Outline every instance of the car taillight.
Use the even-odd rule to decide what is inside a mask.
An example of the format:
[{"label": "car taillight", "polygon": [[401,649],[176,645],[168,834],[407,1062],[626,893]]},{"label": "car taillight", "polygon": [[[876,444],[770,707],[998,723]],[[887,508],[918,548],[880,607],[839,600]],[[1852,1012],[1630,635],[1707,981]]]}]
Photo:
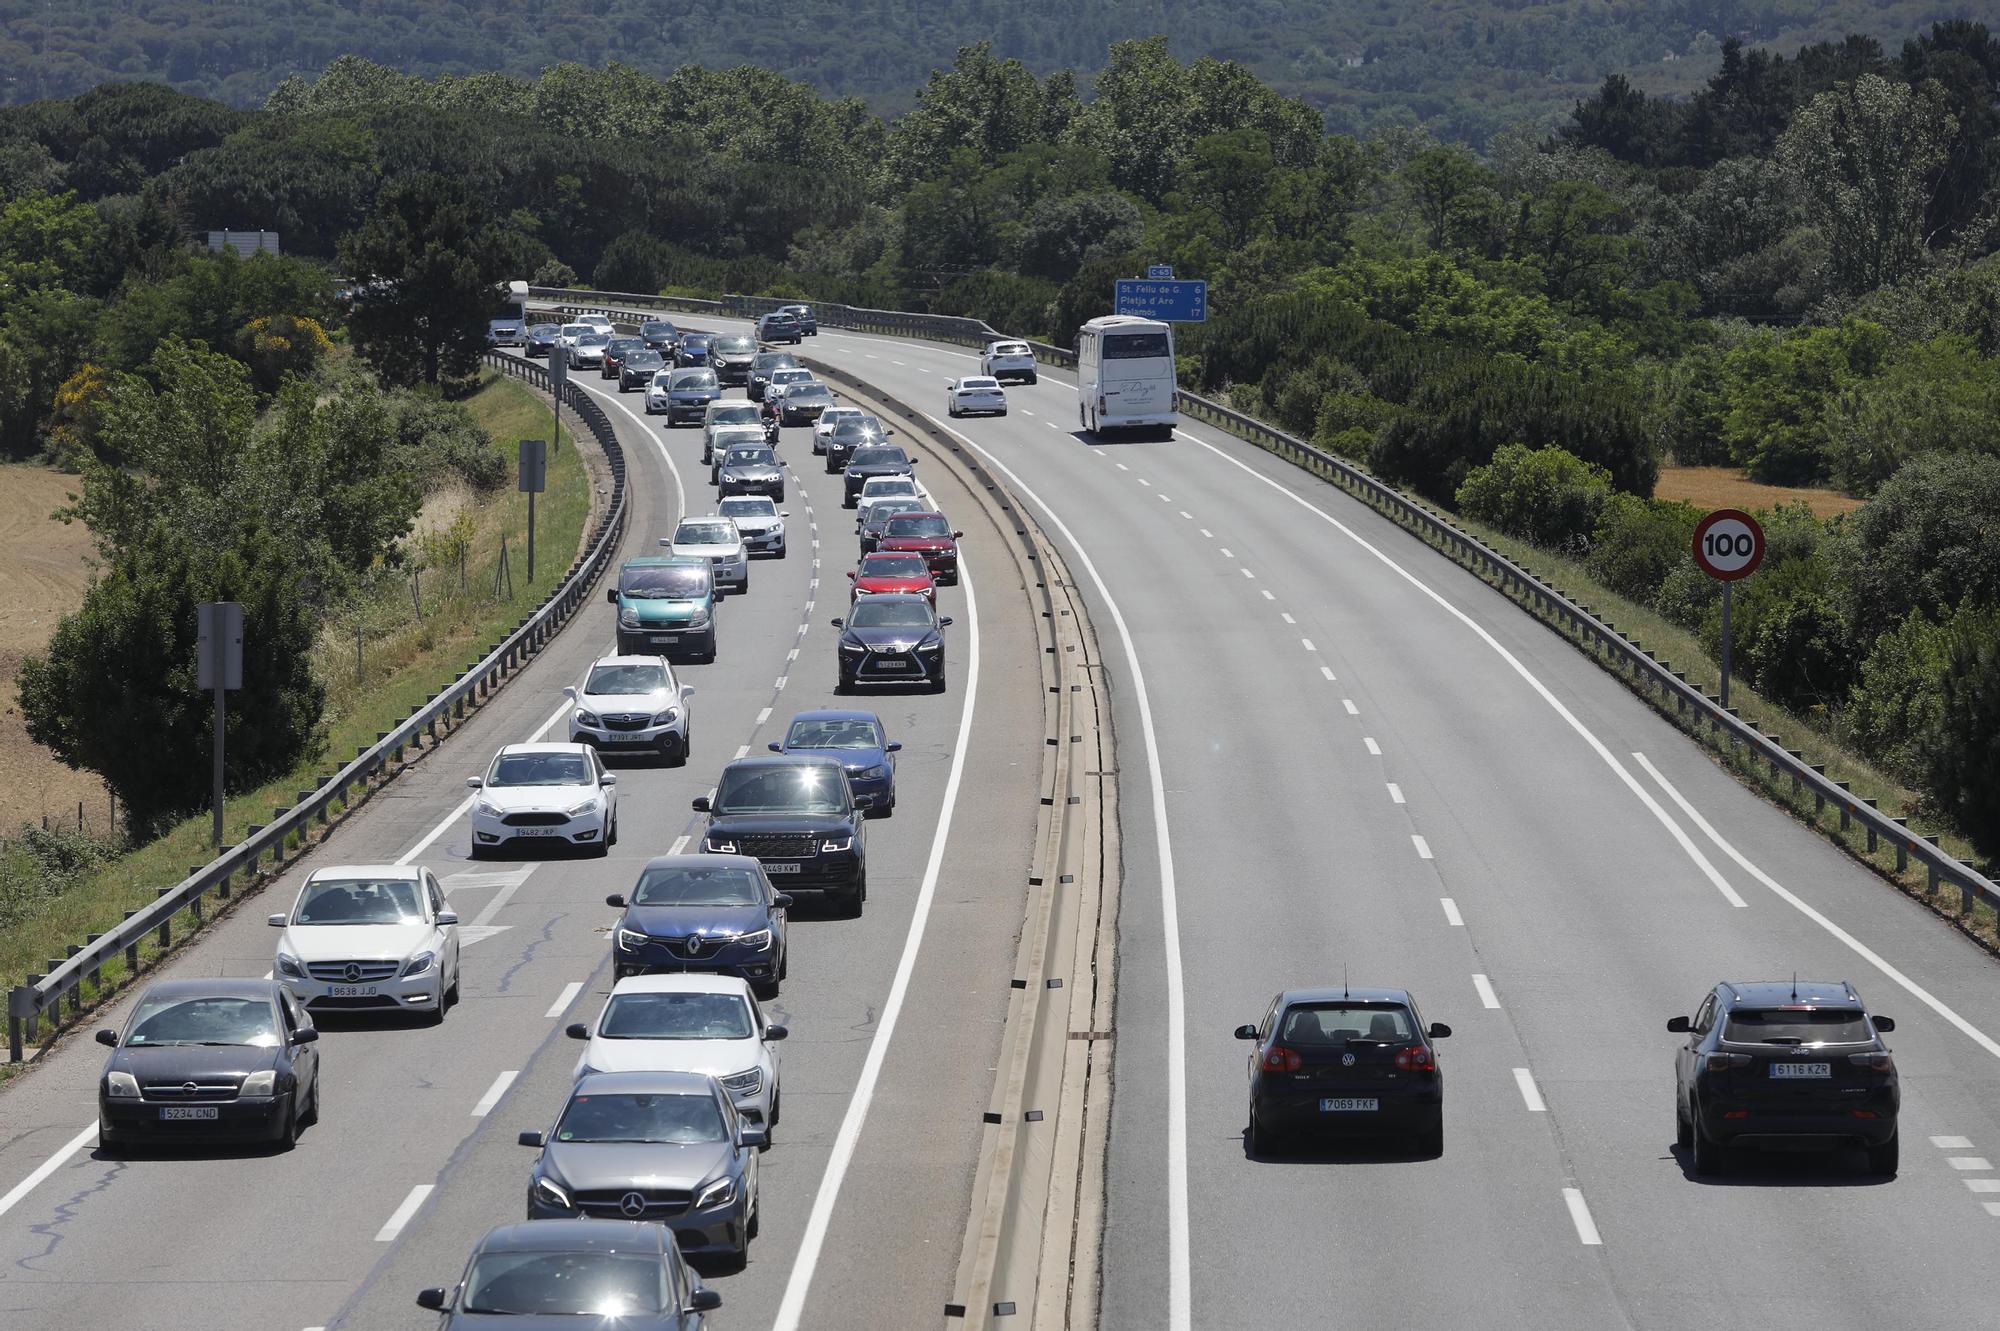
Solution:
[{"label": "car taillight", "polygon": [[1302,1066],[1302,1056],[1295,1050],[1281,1046],[1274,1046],[1265,1053],[1261,1065],[1263,1070],[1273,1072],[1298,1072]]},{"label": "car taillight", "polygon": [[1748,1066],[1752,1059],[1747,1054],[1713,1053],[1706,1056],[1705,1063],[1706,1070],[1713,1073],[1723,1072],[1735,1068]]},{"label": "car taillight", "polygon": [[1423,1046],[1414,1046],[1398,1050],[1395,1056],[1395,1066],[1401,1070],[1415,1072],[1433,1072],[1437,1069],[1431,1051]]},{"label": "car taillight", "polygon": [[1893,1058],[1888,1052],[1852,1054],[1849,1058],[1851,1065],[1876,1071],[1886,1072],[1894,1069]]}]

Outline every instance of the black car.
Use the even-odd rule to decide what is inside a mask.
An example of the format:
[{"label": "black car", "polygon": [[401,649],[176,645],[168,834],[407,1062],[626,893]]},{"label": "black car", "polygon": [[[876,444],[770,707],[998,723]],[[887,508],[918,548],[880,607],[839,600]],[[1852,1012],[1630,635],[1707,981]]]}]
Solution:
[{"label": "black car", "polygon": [[823,450],[826,461],[826,471],[830,474],[841,472],[857,450],[885,443],[891,433],[877,418],[870,417],[860,420],[843,420],[824,441]]},{"label": "black car", "polygon": [[1405,989],[1341,987],[1280,992],[1257,1024],[1237,1027],[1236,1038],[1255,1042],[1249,1061],[1249,1123],[1245,1140],[1253,1156],[1270,1153],[1283,1137],[1413,1136],[1424,1153],[1438,1156],[1443,1150],[1442,1078],[1433,1041],[1450,1036],[1450,1028],[1440,1023],[1424,1024],[1412,997]]},{"label": "black car", "polygon": [[942,630],[953,623],[950,617],[938,618],[928,598],[919,594],[893,593],[868,596],[854,602],[846,617],[832,619],[833,626],[842,630],[836,644],[838,663],[836,693],[847,693],[861,685],[905,685],[923,683],[934,693],[946,689],[945,650]]},{"label": "black car", "polygon": [[866,480],[883,476],[912,476],[916,460],[911,458],[900,445],[879,444],[855,448],[844,468],[844,507],[854,508]]},{"label": "black car", "polygon": [[225,1138],[272,1141],[289,1150],[301,1127],[318,1120],[320,1097],[318,1033],[305,1010],[280,983],[267,979],[196,978],[159,981],[140,998],[123,1033],[100,1029],[95,1039],[113,1049],[99,1086],[99,1148],[109,1153],[142,1141],[179,1142]]},{"label": "black car", "polygon": [[652,381],[654,375],[665,369],[665,357],[659,352],[641,347],[627,351],[621,360],[618,373],[620,392],[646,388]]},{"label": "black car", "polygon": [[729,385],[747,384],[753,362],[758,353],[758,345],[752,338],[738,335],[716,335],[710,342],[710,362],[722,383]]},{"label": "black car", "polygon": [[643,1220],[590,1218],[534,1220],[497,1226],[479,1239],[457,1286],[424,1288],[416,1297],[417,1306],[443,1314],[439,1331],[470,1331],[474,1328],[597,1328],[615,1325],[619,1331],[703,1331],[705,1313],[721,1306],[720,1294],[705,1287],[685,1262],[669,1227]]},{"label": "black car", "polygon": [[650,972],[698,972],[734,976],[751,985],[761,1000],[775,998],[787,971],[786,912],[792,897],[775,892],[757,860],[743,854],[663,855],[647,862],[631,895],[608,895],[607,904],[625,911],[613,933],[614,974],[617,979]]},{"label": "black car", "polygon": [[785,394],[780,404],[779,423],[784,426],[809,425],[816,421],[820,413],[835,402],[831,389],[822,383],[812,382],[793,386]]},{"label": "black car", "polygon": [[1722,1168],[1725,1148],[1797,1149],[1855,1144],[1865,1149],[1868,1172],[1892,1177],[1898,1170],[1900,1087],[1893,1058],[1881,1036],[1894,1030],[1893,1019],[1872,1015],[1849,983],[1790,980],[1717,984],[1692,1017],[1670,1018],[1666,1029],[1689,1037],[1676,1054],[1676,1140],[1690,1152],[1696,1174],[1714,1174]]},{"label": "black car", "polygon": [[739,446],[730,448],[717,469],[716,482],[719,488],[718,498],[736,495],[767,495],[780,504],[785,500],[785,478],[775,453],[770,448],[748,448]]},{"label": "black car", "polygon": [[926,513],[931,511],[929,502],[913,497],[876,500],[870,505],[865,519],[857,523],[859,553],[864,556],[874,551],[883,537],[887,522],[892,517],[916,513]]},{"label": "black car", "polygon": [[524,349],[526,356],[547,358],[560,336],[561,326],[557,324],[538,324],[529,328],[525,335]]},{"label": "black car", "polygon": [[748,396],[754,401],[763,401],[773,371],[784,368],[799,368],[799,362],[791,352],[767,351],[757,353],[752,360],[746,386]]},{"label": "black car", "polygon": [[676,349],[674,363],[678,367],[706,367],[709,362],[711,334],[703,333],[689,333],[682,336]]},{"label": "black car", "polygon": [[639,335],[649,349],[659,351],[669,358],[677,348],[681,333],[674,324],[666,320],[649,320],[640,324]]},{"label": "black car", "polygon": [[842,905],[849,916],[860,914],[867,895],[864,817],[869,798],[854,796],[840,764],[821,757],[761,756],[739,759],[725,766],[713,798],[697,797],[691,807],[709,815],[700,843],[705,854],[747,854],[759,860],[775,885],[794,898],[815,893]]},{"label": "black car", "polygon": [[[600,367],[601,378],[608,379],[620,376],[626,358],[633,352],[646,350],[643,338],[630,335],[618,335],[612,337],[605,348]],[[621,388],[624,386],[621,378]]]},{"label": "black car", "polygon": [[818,331],[816,316],[810,306],[805,304],[793,304],[781,307],[780,312],[792,315],[798,323],[800,330],[804,336],[816,336]]},{"label": "black car", "polygon": [[757,326],[757,335],[760,341],[767,343],[782,342],[798,343],[803,335],[801,326],[795,315],[780,311],[762,315]]}]

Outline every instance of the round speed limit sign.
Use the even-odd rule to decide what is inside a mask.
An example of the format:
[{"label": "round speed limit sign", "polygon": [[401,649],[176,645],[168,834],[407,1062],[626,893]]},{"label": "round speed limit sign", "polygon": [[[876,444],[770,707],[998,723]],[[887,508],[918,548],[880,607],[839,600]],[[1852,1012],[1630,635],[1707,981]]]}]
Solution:
[{"label": "round speed limit sign", "polygon": [[1693,536],[1693,556],[1698,566],[1712,578],[1726,582],[1742,579],[1756,570],[1765,554],[1765,535],[1759,523],[1749,514],[1738,510],[1722,509],[1710,513],[1698,523]]}]

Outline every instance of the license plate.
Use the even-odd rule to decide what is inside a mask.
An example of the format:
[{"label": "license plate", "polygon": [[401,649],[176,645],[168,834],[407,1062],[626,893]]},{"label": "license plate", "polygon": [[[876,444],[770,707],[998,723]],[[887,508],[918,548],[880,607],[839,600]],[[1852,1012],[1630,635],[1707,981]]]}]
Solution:
[{"label": "license plate", "polygon": [[219,1119],[219,1111],[217,1107],[209,1106],[182,1106],[178,1107],[162,1107],[159,1112],[161,1119],[170,1121],[181,1120],[200,1120],[213,1121]]},{"label": "license plate", "polygon": [[1325,1098],[1320,1101],[1320,1112],[1376,1112],[1379,1108],[1379,1101],[1375,1098]]},{"label": "license plate", "polygon": [[1783,1062],[1773,1062],[1770,1066],[1770,1076],[1775,1079],[1831,1079],[1831,1067],[1830,1063]]},{"label": "license plate", "polygon": [[512,829],[514,835],[525,837],[543,837],[560,835],[558,829],[551,827],[524,827]]},{"label": "license plate", "polygon": [[678,642],[681,635],[677,634],[653,634],[648,636],[651,642],[658,644],[672,644]]},{"label": "license plate", "polygon": [[348,998],[372,996],[378,993],[378,987],[373,985],[333,985],[328,987],[327,993],[329,997],[338,998]]},{"label": "license plate", "polygon": [[910,663],[902,660],[879,660],[873,663],[873,668],[880,670],[904,670],[910,668]]},{"label": "license plate", "polygon": [[801,865],[797,863],[765,862],[763,867],[768,874],[795,874],[801,871]]}]

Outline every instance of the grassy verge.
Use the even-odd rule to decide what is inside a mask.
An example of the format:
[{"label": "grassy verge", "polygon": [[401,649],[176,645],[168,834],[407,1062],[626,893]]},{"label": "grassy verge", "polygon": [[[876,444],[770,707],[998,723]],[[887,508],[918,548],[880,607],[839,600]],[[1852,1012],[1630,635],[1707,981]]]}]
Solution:
[{"label": "grassy verge", "polygon": [[[342,766],[459,674],[531,612],[572,563],[586,530],[591,506],[590,475],[566,429],[550,460],[546,492],[537,498],[537,579],[531,586],[525,576],[526,497],[512,487],[517,439],[548,436],[552,420],[546,402],[521,384],[490,371],[468,405],[511,464],[508,486],[481,501],[464,494],[437,496],[428,505],[418,535],[464,516],[456,528],[465,539],[462,587],[458,560],[419,573],[420,600],[413,598],[408,578],[395,577],[378,586],[357,610],[327,627],[315,664],[329,688],[326,756],[256,790],[234,797],[225,804],[225,839],[233,844],[318,784],[319,776]],[[102,865],[0,936],[0,986],[13,986],[92,933],[105,931],[210,858],[210,817],[203,812],[157,840]],[[493,594],[503,535],[513,592]],[[106,969],[101,989],[110,990],[130,978],[122,963]],[[356,672],[356,626],[361,629],[361,669]],[[142,967],[157,948],[142,949]]]}]

